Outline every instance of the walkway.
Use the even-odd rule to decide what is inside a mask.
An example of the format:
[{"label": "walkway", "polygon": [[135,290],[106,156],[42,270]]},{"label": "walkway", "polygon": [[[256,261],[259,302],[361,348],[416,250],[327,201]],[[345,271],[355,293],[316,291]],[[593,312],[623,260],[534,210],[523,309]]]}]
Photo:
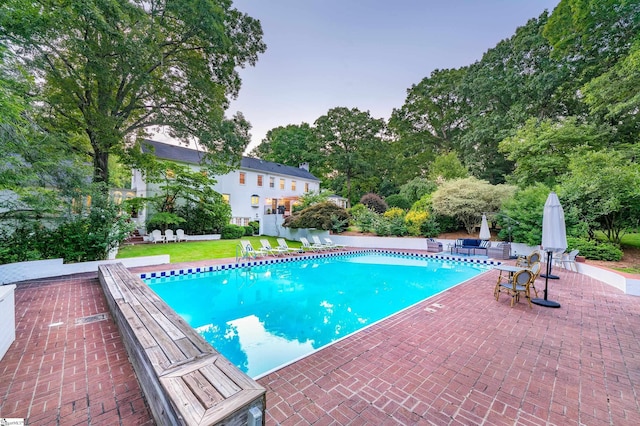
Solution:
[{"label": "walkway", "polygon": [[[497,302],[492,297],[497,271],[492,271],[432,298],[313,355],[258,380],[267,390],[267,424],[365,425],[474,424],[499,425],[532,424],[640,425],[640,299],[583,275],[556,269],[561,280],[549,281],[549,298],[563,304],[560,309],[529,307],[524,300],[511,309],[507,295]],[[0,364],[0,417],[28,417],[28,424],[153,424],[127,358],[119,334],[108,314],[105,319],[91,316],[108,312],[98,283],[94,276],[41,283],[20,284],[16,292],[17,339]],[[543,278],[535,283],[540,291],[544,286]]]}]

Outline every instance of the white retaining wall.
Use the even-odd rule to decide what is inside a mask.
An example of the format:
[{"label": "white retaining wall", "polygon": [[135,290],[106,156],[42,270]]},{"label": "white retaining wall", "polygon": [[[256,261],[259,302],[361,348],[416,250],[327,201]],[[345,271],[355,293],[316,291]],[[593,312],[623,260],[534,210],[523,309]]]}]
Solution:
[{"label": "white retaining wall", "polygon": [[108,260],[67,264],[63,264],[64,258],[24,262],[0,265],[0,285],[16,282],[28,280],[90,272],[97,272],[99,264],[122,263],[127,267],[133,267],[166,264],[170,263],[170,255],[158,255],[154,256]]}]

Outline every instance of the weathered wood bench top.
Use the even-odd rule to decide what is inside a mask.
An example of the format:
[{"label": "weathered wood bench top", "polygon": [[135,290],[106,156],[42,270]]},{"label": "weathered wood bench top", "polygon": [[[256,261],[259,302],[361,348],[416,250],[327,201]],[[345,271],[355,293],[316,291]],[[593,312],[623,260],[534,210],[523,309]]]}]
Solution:
[{"label": "weathered wood bench top", "polygon": [[210,345],[187,323],[143,282],[119,263],[99,266],[99,276],[112,314],[122,333],[124,342],[141,385],[156,421],[161,424],[211,425],[221,423],[246,423],[248,410],[258,408],[262,414],[265,408],[265,389],[233,365]]}]

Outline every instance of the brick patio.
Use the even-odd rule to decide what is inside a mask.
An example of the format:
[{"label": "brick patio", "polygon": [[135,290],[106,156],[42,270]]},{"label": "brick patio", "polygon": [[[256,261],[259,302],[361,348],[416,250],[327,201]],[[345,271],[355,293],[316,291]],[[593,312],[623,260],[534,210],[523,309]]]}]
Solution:
[{"label": "brick patio", "polygon": [[[580,274],[554,269],[560,280],[549,280],[549,298],[563,304],[559,310],[534,305],[531,310],[523,299],[512,309],[507,296],[496,302],[492,293],[498,271],[491,271],[425,301],[340,342],[258,380],[267,390],[267,425],[341,424],[410,425],[426,424],[547,425],[640,425],[640,298],[626,295],[610,286]],[[28,424],[153,424],[111,316],[76,326],[76,320],[108,312],[99,284],[94,276],[19,285],[16,291],[17,340],[0,363],[0,417],[28,417]],[[535,286],[542,290],[545,281],[539,278]]]}]

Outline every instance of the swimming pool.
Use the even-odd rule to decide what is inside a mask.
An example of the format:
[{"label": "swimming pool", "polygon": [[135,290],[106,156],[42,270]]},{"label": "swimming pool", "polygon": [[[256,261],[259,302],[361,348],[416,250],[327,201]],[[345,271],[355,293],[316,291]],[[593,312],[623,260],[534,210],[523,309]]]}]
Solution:
[{"label": "swimming pool", "polygon": [[294,261],[192,274],[146,279],[147,284],[214,347],[249,376],[256,378],[285,365],[431,296],[469,279],[489,269],[489,265],[430,258],[369,252],[339,256],[306,258]]}]

